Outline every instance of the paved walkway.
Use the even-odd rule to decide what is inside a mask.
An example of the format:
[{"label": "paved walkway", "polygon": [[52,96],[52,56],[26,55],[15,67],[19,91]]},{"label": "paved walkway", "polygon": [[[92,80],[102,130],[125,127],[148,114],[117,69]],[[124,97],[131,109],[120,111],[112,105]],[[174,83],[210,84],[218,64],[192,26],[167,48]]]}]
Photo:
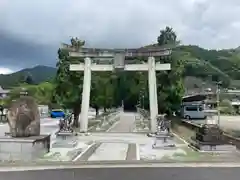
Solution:
[{"label": "paved walkway", "polygon": [[118,143],[102,143],[98,148],[94,154],[92,154],[88,160],[88,161],[101,160],[125,160],[128,148],[128,144]]},{"label": "paved walkway", "polygon": [[135,113],[125,113],[123,112],[120,117],[120,119],[117,123],[112,126],[108,132],[132,132],[134,127],[135,117]]},{"label": "paved walkway", "polygon": [[[127,156],[127,153],[129,148],[129,144],[128,143],[114,142],[115,141],[111,142],[102,143],[90,157],[88,160],[90,161],[95,160],[95,161],[106,160],[125,160]],[[120,120],[110,128],[108,132],[131,132],[133,129],[135,118],[135,114],[133,113],[125,113],[123,112],[120,116]],[[119,139],[121,139],[121,135],[120,134]]]}]

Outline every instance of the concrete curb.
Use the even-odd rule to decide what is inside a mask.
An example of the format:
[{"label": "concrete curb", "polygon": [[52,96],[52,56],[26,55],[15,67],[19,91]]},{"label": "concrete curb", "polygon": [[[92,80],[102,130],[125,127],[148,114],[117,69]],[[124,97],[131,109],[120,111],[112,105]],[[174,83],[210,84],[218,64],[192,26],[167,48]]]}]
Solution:
[{"label": "concrete curb", "polygon": [[[106,132],[110,132],[112,128],[113,129],[120,121],[118,119],[115,123],[114,121],[114,124],[107,129]],[[119,114],[122,112],[118,112],[115,116],[114,118],[119,118],[116,116],[121,116]]]},{"label": "concrete curb", "polygon": [[87,161],[90,157],[93,153],[94,154],[97,149],[102,143],[95,143],[93,144],[82,153],[80,153],[82,154],[73,160],[74,162],[79,161]]},{"label": "concrete curb", "polygon": [[136,160],[141,160],[140,153],[140,145],[138,144],[136,144]]}]

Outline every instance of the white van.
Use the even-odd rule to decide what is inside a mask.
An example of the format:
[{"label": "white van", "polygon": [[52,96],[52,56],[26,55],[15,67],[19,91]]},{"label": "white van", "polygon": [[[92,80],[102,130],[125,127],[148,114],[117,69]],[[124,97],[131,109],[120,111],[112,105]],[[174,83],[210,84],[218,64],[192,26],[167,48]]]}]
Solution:
[{"label": "white van", "polygon": [[182,106],[182,113],[181,113],[183,118],[186,119],[206,119],[206,117],[207,117],[205,112],[204,110],[204,106],[199,104],[195,104],[197,105],[186,105]]}]

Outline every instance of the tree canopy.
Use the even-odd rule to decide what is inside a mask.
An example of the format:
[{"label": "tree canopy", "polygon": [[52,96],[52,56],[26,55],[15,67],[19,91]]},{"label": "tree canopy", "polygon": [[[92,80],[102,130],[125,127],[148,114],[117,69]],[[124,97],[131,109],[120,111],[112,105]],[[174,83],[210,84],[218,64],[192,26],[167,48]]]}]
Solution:
[{"label": "tree canopy", "polygon": [[175,50],[179,42],[177,39],[177,36],[173,29],[169,27],[166,27],[166,28],[160,31],[160,34],[158,38],[158,45],[160,46],[169,45],[167,44],[172,45],[173,51],[171,56],[169,57],[164,58],[160,59],[161,64],[162,63],[170,63],[171,65],[171,70],[169,71],[163,71],[157,72],[157,78],[158,84],[157,88],[158,96],[159,110],[161,113],[165,113],[170,114],[173,112],[178,110],[181,104],[182,98],[184,94],[183,79],[183,75],[184,67],[183,62],[181,58],[181,54]]}]

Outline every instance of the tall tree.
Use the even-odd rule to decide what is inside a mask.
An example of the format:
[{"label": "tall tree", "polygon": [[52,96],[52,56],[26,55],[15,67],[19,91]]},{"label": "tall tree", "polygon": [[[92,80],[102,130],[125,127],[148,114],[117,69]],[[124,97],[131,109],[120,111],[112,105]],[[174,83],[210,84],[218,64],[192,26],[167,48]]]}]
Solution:
[{"label": "tall tree", "polygon": [[[80,110],[82,96],[81,91],[82,93],[83,79],[83,72],[73,72],[69,71],[70,64],[78,64],[84,61],[82,58],[77,58],[69,57],[69,52],[64,49],[59,49],[58,53],[59,59],[57,65],[57,69],[58,67],[55,83],[55,87],[54,96],[53,100],[64,107],[69,109],[73,109],[75,119],[73,124],[78,128],[78,118],[81,108]],[[92,72],[91,92],[90,101],[90,105],[96,109],[96,115],[98,115],[99,108],[104,108],[104,110],[111,107],[115,104],[114,93],[115,91],[113,82],[116,77],[113,72],[100,72],[96,73]],[[69,41],[71,41],[71,46],[77,50],[85,45],[85,41],[80,40],[77,38],[73,38]]]},{"label": "tall tree", "polygon": [[93,73],[93,77],[91,89],[91,104],[96,110],[96,114],[98,114],[98,110],[100,107],[104,108],[105,113],[106,111],[106,109],[109,108],[113,107],[115,103],[115,90],[116,90],[114,86],[115,86],[114,82],[117,77],[114,72],[96,72],[98,73]]},{"label": "tall tree", "polygon": [[[55,80],[55,89],[53,95],[53,100],[65,108],[70,109],[72,109],[74,114],[74,126],[77,127],[79,126],[78,118],[80,113],[81,99],[82,99],[81,95],[83,78],[83,72],[73,72],[69,70],[70,63],[71,64],[75,64],[79,63],[84,59],[78,58],[73,58],[69,56],[69,54],[68,50],[59,48],[58,53],[57,72]],[[80,48],[80,47],[84,46],[85,42],[80,40],[77,38],[72,38],[71,41],[71,46],[75,48]]]},{"label": "tall tree", "polygon": [[36,84],[35,83],[33,77],[31,73],[27,73],[25,77],[25,83],[26,83],[30,85]]},{"label": "tall tree", "polygon": [[[143,97],[146,98],[148,98],[148,94],[146,90],[147,90],[146,86],[148,85],[147,76],[148,78],[147,73],[141,72],[123,72],[120,77],[121,79],[121,87],[117,89],[120,91],[120,92],[122,99],[124,102],[124,107],[131,110],[135,109],[141,98],[141,103],[145,102],[149,102],[147,101],[142,101]],[[136,58],[132,59],[129,59],[130,62],[136,64],[134,63],[139,64],[143,63],[144,59],[140,58],[134,59]]]},{"label": "tall tree", "polygon": [[174,33],[173,28],[167,26],[166,28],[161,30],[160,32],[160,36],[158,36],[157,41],[158,41],[158,45],[162,45],[160,46],[167,45],[174,45],[174,46],[178,44],[179,42],[177,40],[177,36],[175,32]]},{"label": "tall tree", "polygon": [[173,48],[178,45],[179,41],[177,41],[177,36],[173,29],[169,27],[164,28],[166,29],[160,31],[160,36],[157,38],[159,46],[170,45],[172,46],[173,50],[171,57],[166,57],[159,60],[163,63],[170,63],[171,65],[171,70],[169,71],[165,71],[157,72],[158,90],[159,111],[162,113],[172,114],[175,111],[180,107],[183,94],[184,94],[183,79],[183,73],[184,67],[183,62],[181,59],[180,54]]}]

